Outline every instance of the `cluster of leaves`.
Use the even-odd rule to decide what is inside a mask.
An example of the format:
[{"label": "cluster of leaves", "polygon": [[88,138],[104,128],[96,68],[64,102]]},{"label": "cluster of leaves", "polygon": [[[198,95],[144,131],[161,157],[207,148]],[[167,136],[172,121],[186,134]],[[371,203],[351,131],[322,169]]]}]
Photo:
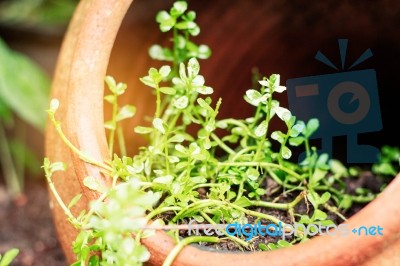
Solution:
[{"label": "cluster of leaves", "polygon": [[[349,177],[349,170],[338,161],[329,159],[328,154],[318,154],[315,147],[311,147],[309,139],[319,126],[318,120],[312,119],[306,123],[295,118],[289,110],[281,106],[275,95],[284,92],[286,88],[280,85],[280,75],[273,74],[258,81],[258,87],[247,90],[243,99],[256,108],[253,116],[245,119],[226,118],[218,120],[218,113],[223,101],[219,99],[214,103],[211,97],[213,89],[207,85],[200,71],[199,59],[206,58],[210,53],[208,48],[194,44],[188,37],[198,35],[200,29],[194,21],[196,13],[187,10],[187,2],[176,1],[170,11],[160,11],[156,18],[162,32],[173,31],[173,45],[172,49],[154,45],[150,50],[150,55],[156,59],[172,62],[172,66],[164,65],[158,69],[152,68],[139,80],[154,91],[156,100],[156,109],[149,126],[136,126],[135,132],[148,137],[149,144],[141,148],[138,154],[132,157],[114,154],[112,161],[105,164],[92,161],[79,151],[66,139],[54,117],[57,103],[49,111],[50,117],[64,140],[83,160],[101,167],[112,178],[112,188],[105,187],[90,176],[85,179],[86,186],[102,195],[91,206],[88,212],[84,212],[75,219],[69,209],[79,198],[74,199],[70,206],[64,206],[64,211],[71,221],[81,232],[73,246],[78,258],[77,265],[90,261],[92,265],[133,265],[143,263],[149,256],[145,248],[140,246],[140,238],[149,233],[141,230],[150,220],[161,227],[166,221],[171,225],[181,224],[193,218],[199,223],[223,224],[236,222],[247,223],[250,215],[257,221],[286,224],[278,218],[265,212],[257,212],[256,208],[286,210],[294,222],[305,224],[318,223],[327,226],[334,222],[328,218],[328,211],[345,220],[341,213],[350,207],[355,202],[366,202],[375,198],[375,194],[352,195],[346,194],[344,178]],[[113,147],[114,135],[118,130],[118,122],[135,114],[134,106],[118,107],[117,97],[125,92],[126,84],[116,83],[112,77],[106,77],[106,83],[112,93],[104,98],[113,105],[112,119],[104,125],[110,130],[109,143]],[[179,240],[179,233],[176,229],[170,233],[179,244],[165,261],[168,266],[182,247],[190,242],[218,242],[221,238],[201,236]],[[279,193],[292,195],[293,200],[289,202],[279,202],[280,197],[270,200],[265,188],[267,177],[279,185]],[[258,249],[269,250],[289,246],[307,239],[308,235],[300,234],[289,242],[281,240],[276,243],[260,244]],[[291,160],[293,146],[304,145],[306,156],[302,162],[294,164]],[[225,235],[224,239],[228,238],[242,248],[248,250],[254,249],[252,243],[235,236]],[[58,194],[51,182],[51,175],[55,164],[45,160],[45,170],[53,193]],[[280,120],[286,126],[286,130],[269,132],[272,119]],[[295,208],[301,201],[313,206],[307,213],[296,213]],[[168,215],[169,221],[162,220],[163,215]],[[273,149],[273,143],[277,144],[278,150]],[[101,256],[93,255],[97,251]]]},{"label": "cluster of leaves", "polygon": [[379,161],[375,164],[373,165],[372,170],[375,174],[390,176],[395,176],[400,170],[400,148],[398,147],[383,146],[379,157]]},{"label": "cluster of leaves", "polygon": [[197,36],[200,32],[200,28],[195,21],[196,17],[196,12],[187,10],[188,6],[186,1],[176,1],[171,8],[169,12],[164,10],[159,12],[156,17],[156,20],[159,24],[160,31],[163,32],[173,31],[172,41],[173,43],[173,48],[163,47],[157,44],[150,47],[149,52],[150,57],[157,60],[167,61],[172,62],[174,71],[176,72],[180,63],[185,62],[190,58],[207,59],[211,55],[211,51],[208,46],[203,44],[199,45],[190,40],[190,36]]},{"label": "cluster of leaves", "polygon": [[[77,261],[71,265],[75,265],[107,265],[139,265],[148,260],[150,255],[146,248],[140,244],[140,237],[137,241],[132,234],[145,226],[148,222],[145,217],[146,212],[152,208],[157,202],[161,195],[150,191],[146,192],[140,189],[140,183],[137,179],[132,179],[111,188],[101,187],[98,182],[91,177],[86,177],[84,184],[90,188],[99,191],[103,191],[99,199],[91,203],[88,211],[84,210],[76,217],[70,211],[76,204],[82,195],[80,194],[73,198],[67,206],[60,198],[56,196],[70,222],[80,231],[76,239],[73,243],[73,250],[77,255]],[[55,195],[58,195],[51,178],[54,172],[59,171],[64,171],[66,167],[63,163],[58,162],[52,163],[46,158],[43,167],[51,189]],[[151,235],[151,231],[147,231],[147,235]],[[101,256],[97,256],[96,252],[100,252]]]}]

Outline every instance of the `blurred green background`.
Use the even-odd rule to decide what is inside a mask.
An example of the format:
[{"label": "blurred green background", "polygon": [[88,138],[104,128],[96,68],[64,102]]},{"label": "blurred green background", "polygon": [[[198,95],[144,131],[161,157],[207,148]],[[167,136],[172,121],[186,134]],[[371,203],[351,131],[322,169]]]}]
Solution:
[{"label": "blurred green background", "polygon": [[47,108],[51,79],[62,37],[78,1],[70,0],[1,0],[0,5],[0,182],[4,181],[9,195],[13,198],[21,197],[24,192],[24,182],[26,178],[37,178],[42,176],[40,167],[43,156],[43,135],[46,118],[45,108]]}]

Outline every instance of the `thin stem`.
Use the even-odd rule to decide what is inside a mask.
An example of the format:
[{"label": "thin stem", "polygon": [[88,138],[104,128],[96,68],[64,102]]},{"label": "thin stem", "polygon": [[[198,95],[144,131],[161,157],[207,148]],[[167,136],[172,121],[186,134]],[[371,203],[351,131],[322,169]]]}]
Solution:
[{"label": "thin stem", "polygon": [[213,140],[216,141],[217,144],[224,150],[228,153],[232,155],[235,154],[235,151],[234,151],[221,140],[216,134],[212,133],[210,135]]},{"label": "thin stem", "polygon": [[107,171],[112,172],[113,168],[103,163],[97,162],[99,161],[94,160],[85,154],[73,145],[65,135],[61,128],[61,123],[55,120],[54,112],[50,111],[48,112],[49,116],[49,117],[55,128],[57,132],[65,144],[76,154],[77,154],[80,159],[88,163],[99,167],[102,168]]},{"label": "thin stem", "polygon": [[180,241],[170,252],[162,265],[164,266],[168,266],[172,265],[173,262],[176,257],[179,253],[185,246],[190,244],[192,243],[205,242],[214,243],[218,243],[221,241],[218,237],[206,236],[190,236],[192,237],[187,237]]},{"label": "thin stem", "polygon": [[122,156],[126,156],[127,154],[125,140],[123,131],[122,127],[118,127],[117,129],[117,133],[119,146],[120,152]]},{"label": "thin stem", "polygon": [[[233,241],[245,247],[248,247],[249,245],[249,243],[235,236],[227,234],[226,231],[223,231],[224,234]],[[201,211],[200,214],[211,224],[216,225],[216,221],[215,223],[205,212]]]},{"label": "thin stem", "polygon": [[155,90],[156,92],[156,105],[155,118],[159,118],[161,114],[161,94],[159,88],[159,84],[156,84]]},{"label": "thin stem", "polygon": [[116,118],[118,109],[117,96],[115,93],[114,96],[115,100],[113,101],[112,116],[112,127],[110,130],[109,138],[108,142],[109,148],[110,156],[113,157],[114,141],[115,137],[115,133],[117,126]]},{"label": "thin stem", "polygon": [[254,201],[250,201],[253,206],[259,206],[264,207],[277,209],[284,210],[288,210],[295,207],[304,197],[304,193],[300,193],[292,202],[288,203],[277,203],[261,201],[262,200]]},{"label": "thin stem", "polygon": [[253,167],[265,167],[276,168],[281,170],[291,175],[297,179],[300,180],[304,179],[299,175],[299,174],[288,168],[284,166],[278,164],[266,162],[220,162],[219,164],[218,162],[218,167],[225,166],[231,166],[238,167],[242,166]]},{"label": "thin stem", "polygon": [[69,219],[73,225],[77,227],[81,225],[81,224],[74,216],[68,208],[64,203],[57,191],[51,178],[52,176],[48,169],[45,168],[45,176],[49,186],[50,190],[54,196],[56,200],[64,212],[64,213]]},{"label": "thin stem", "polygon": [[[261,151],[264,147],[265,140],[268,133],[270,118],[272,117],[270,117],[272,106],[272,101],[273,89],[275,89],[271,86],[269,89],[270,95],[268,99],[267,105],[266,120],[265,118],[266,128],[265,133],[263,137],[262,138],[261,143],[258,143],[258,147],[256,153],[254,157],[254,161],[258,161],[258,157]],[[263,87],[261,90],[263,91]]]}]

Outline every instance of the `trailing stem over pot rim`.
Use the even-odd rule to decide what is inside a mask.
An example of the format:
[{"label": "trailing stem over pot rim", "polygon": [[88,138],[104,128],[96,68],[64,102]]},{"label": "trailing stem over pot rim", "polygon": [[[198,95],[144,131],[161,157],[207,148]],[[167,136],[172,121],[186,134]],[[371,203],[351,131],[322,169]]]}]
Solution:
[{"label": "trailing stem over pot rim", "polygon": [[[103,196],[96,191],[88,188],[87,177],[91,176],[91,182],[98,187],[112,186],[113,180],[105,175],[104,169],[113,171],[108,163],[112,160],[104,129],[104,113],[103,98],[104,78],[107,74],[111,51],[123,18],[132,1],[124,0],[115,1],[105,0],[81,1],[76,10],[63,43],[52,85],[52,98],[58,99],[60,106],[53,106],[50,111],[53,124],[49,123],[46,133],[46,156],[53,162],[63,162],[68,166],[65,171],[52,173],[46,172],[49,179],[51,175],[50,189],[58,192],[51,195],[55,222],[62,246],[70,262],[76,259],[71,249],[71,245],[79,232],[70,224],[76,222],[73,218],[79,215],[73,211],[86,209],[90,201],[94,201]],[[400,176],[397,176],[379,196],[359,212],[346,221],[349,228],[364,226],[379,226],[384,228],[384,235],[378,237],[351,235],[345,237],[329,235],[317,237],[291,247],[265,252],[244,253],[234,252],[214,252],[190,246],[184,248],[173,261],[174,265],[202,265],[206,264],[217,265],[253,265],[266,263],[273,265],[366,265],[396,264],[400,262],[400,235],[397,227],[400,221],[400,208],[397,203],[400,199],[400,194],[395,192],[400,188]],[[156,231],[154,236],[140,239],[152,256],[141,258],[155,265],[161,265],[176,246],[173,239],[162,231]],[[184,76],[197,75],[196,62],[190,61],[178,70],[182,81]],[[82,197],[71,213],[68,209],[63,209],[55,202],[60,200],[68,202],[81,193]],[[273,92],[280,90],[275,75],[261,82],[264,89],[270,89],[270,98]],[[160,114],[157,108],[153,124],[162,134],[164,129]],[[155,72],[163,76],[166,69],[159,68],[142,78],[143,83],[153,84],[156,89],[160,89],[148,80]],[[108,78],[107,82],[111,90],[124,87]],[[200,93],[209,91],[202,80],[199,89]],[[47,171],[62,165],[47,163]],[[183,99],[176,107],[184,109],[187,105]],[[261,135],[265,135],[262,127],[255,127]],[[180,153],[185,153],[187,149],[179,146]],[[149,203],[157,197],[150,194]],[[211,109],[217,113],[219,104]],[[70,221],[66,220],[65,213],[70,214]],[[189,145],[192,149],[196,151],[198,147]],[[190,74],[190,65],[195,73]],[[203,100],[202,105],[210,104]],[[57,112],[54,118],[54,112],[57,108]]]}]

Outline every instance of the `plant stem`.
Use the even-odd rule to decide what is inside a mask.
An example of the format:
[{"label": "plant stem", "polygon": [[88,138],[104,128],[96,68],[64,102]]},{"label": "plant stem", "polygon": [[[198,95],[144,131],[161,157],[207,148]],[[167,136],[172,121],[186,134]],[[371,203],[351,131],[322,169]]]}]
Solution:
[{"label": "plant stem", "polygon": [[254,201],[250,201],[253,206],[259,206],[264,207],[277,209],[284,210],[288,210],[293,208],[304,198],[304,194],[302,193],[300,193],[292,202],[286,203],[279,203],[267,202],[260,200]]},{"label": "plant stem", "polygon": [[217,167],[224,166],[231,166],[238,167],[242,166],[253,167],[267,167],[276,168],[281,170],[291,175],[297,179],[300,180],[304,179],[299,175],[299,174],[288,168],[284,166],[278,164],[266,162],[221,162],[217,164],[219,166]]},{"label": "plant stem", "polygon": [[112,172],[113,168],[103,163],[97,162],[99,161],[94,160],[85,154],[73,145],[65,135],[61,128],[61,123],[55,120],[54,112],[50,111],[48,112],[49,116],[49,117],[55,128],[57,132],[65,144],[82,160],[90,164],[97,166],[106,170],[107,171]]},{"label": "plant stem", "polygon": [[204,242],[215,243],[219,243],[220,239],[218,237],[206,236],[190,236],[192,237],[187,237],[181,240],[170,252],[162,265],[164,266],[168,266],[172,265],[173,262],[176,257],[179,253],[185,246],[190,244],[193,243]]},{"label": "plant stem", "polygon": [[126,156],[127,154],[125,140],[123,131],[122,127],[118,127],[117,130],[117,132],[119,147],[121,155],[122,156]]},{"label": "plant stem", "polygon": [[[263,147],[268,133],[270,118],[270,116],[272,108],[272,97],[274,89],[272,86],[269,88],[270,96],[268,99],[267,105],[266,120],[265,118],[266,126],[266,131],[263,137],[262,138],[261,143],[258,143],[258,147],[255,155],[253,161],[259,161],[258,157],[261,151],[264,147]],[[263,88],[261,88],[261,91],[263,91]]]},{"label": "plant stem", "polygon": [[22,192],[22,188],[14,165],[12,157],[10,153],[10,149],[2,122],[0,120],[0,160],[5,180],[10,193],[13,196],[15,196]]},{"label": "plant stem", "polygon": [[228,153],[232,155],[235,154],[235,151],[234,151],[221,140],[216,134],[212,133],[210,135],[213,140],[216,141],[219,146]]},{"label": "plant stem", "polygon": [[115,137],[115,133],[117,126],[116,118],[118,109],[117,95],[114,92],[114,96],[115,100],[113,101],[112,110],[112,120],[111,120],[113,123],[112,127],[110,130],[109,138],[108,142],[110,155],[111,159],[113,157],[114,141]]},{"label": "plant stem", "polygon": [[45,168],[45,176],[49,186],[50,190],[54,196],[56,200],[62,209],[63,209],[64,213],[75,227],[77,227],[81,225],[81,224],[74,216],[68,208],[64,203],[57,191],[51,178],[52,176],[48,169]]},{"label": "plant stem", "polygon": [[155,118],[159,118],[161,114],[161,97],[160,93],[161,95],[159,88],[159,84],[156,84],[155,90],[156,92],[156,107]]},{"label": "plant stem", "polygon": [[[233,241],[241,245],[241,246],[248,247],[249,245],[249,243],[235,236],[227,234],[225,230],[225,235]],[[217,225],[216,224],[205,212],[201,211],[200,214],[211,224]]]}]

